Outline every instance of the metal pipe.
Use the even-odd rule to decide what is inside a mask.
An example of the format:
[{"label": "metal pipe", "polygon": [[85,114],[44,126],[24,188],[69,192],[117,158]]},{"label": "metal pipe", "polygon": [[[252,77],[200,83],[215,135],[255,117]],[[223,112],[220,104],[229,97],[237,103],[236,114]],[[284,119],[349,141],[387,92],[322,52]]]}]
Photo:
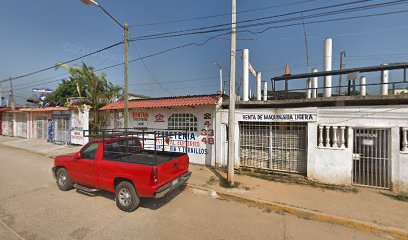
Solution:
[{"label": "metal pipe", "polygon": [[366,77],[362,76],[360,79],[360,91],[362,96],[366,96],[367,92],[366,91]]},{"label": "metal pipe", "polygon": [[268,92],[267,81],[265,81],[264,84],[264,89],[263,100],[266,101],[267,101],[267,96]]},{"label": "metal pipe", "polygon": [[261,72],[258,72],[257,75],[257,100],[260,101],[262,100],[262,88],[261,90],[262,86],[261,88],[262,75]]},{"label": "metal pipe", "polygon": [[[383,70],[381,73],[381,95],[388,95],[388,91],[389,75],[389,70]],[[382,64],[385,65],[389,65],[387,64]]]},{"label": "metal pipe", "polygon": [[242,52],[243,69],[242,84],[243,90],[242,95],[243,101],[249,101],[249,95],[248,97],[249,91],[249,49],[243,49]]},{"label": "metal pipe", "polygon": [[[318,88],[318,77],[313,77],[312,80],[312,98],[317,98],[318,94],[317,92]],[[319,69],[315,68],[311,71],[314,73],[318,72],[318,70]]]},{"label": "metal pipe", "polygon": [[[332,69],[332,39],[330,38],[328,38],[324,40],[324,70],[327,71],[331,71]],[[332,95],[332,88],[331,90],[332,82],[332,76],[330,75],[324,77],[324,92],[323,96],[326,97],[331,97]]]},{"label": "metal pipe", "polygon": [[311,87],[312,89],[311,79],[309,79],[311,78],[307,79],[306,84],[306,98],[311,98],[311,90],[312,92]]}]

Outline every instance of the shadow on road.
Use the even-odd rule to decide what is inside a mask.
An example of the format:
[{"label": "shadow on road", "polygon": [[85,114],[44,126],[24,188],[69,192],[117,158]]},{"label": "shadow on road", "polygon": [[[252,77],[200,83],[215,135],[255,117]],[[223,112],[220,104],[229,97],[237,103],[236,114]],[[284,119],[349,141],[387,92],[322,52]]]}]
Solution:
[{"label": "shadow on road", "polygon": [[[164,206],[175,198],[186,189],[186,185],[183,185],[159,199],[151,198],[141,198],[140,206],[139,207],[143,208],[147,208],[152,210],[156,210]],[[90,197],[102,197],[115,201],[115,194],[107,191],[89,192],[82,191],[76,188],[76,192],[83,195]]]}]

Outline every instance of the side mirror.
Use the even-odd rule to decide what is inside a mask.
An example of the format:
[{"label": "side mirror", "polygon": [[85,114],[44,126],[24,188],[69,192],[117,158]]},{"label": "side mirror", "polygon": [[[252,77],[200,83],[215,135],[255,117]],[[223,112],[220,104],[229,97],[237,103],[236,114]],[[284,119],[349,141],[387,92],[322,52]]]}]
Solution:
[{"label": "side mirror", "polygon": [[81,158],[81,154],[82,153],[79,152],[75,153],[74,158],[76,160],[80,159]]}]

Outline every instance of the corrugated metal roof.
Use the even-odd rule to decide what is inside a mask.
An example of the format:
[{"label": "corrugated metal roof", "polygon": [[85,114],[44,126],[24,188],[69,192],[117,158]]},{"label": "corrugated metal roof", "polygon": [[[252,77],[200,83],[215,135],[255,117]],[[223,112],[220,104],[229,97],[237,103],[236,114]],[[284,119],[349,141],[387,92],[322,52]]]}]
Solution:
[{"label": "corrugated metal roof", "polygon": [[[220,95],[199,95],[195,96],[188,96],[172,97],[147,99],[133,100],[129,101],[128,106],[129,109],[142,108],[158,108],[181,107],[187,106],[210,105],[215,105],[221,97]],[[124,109],[124,101],[119,101],[100,108],[100,110],[113,110]]]}]

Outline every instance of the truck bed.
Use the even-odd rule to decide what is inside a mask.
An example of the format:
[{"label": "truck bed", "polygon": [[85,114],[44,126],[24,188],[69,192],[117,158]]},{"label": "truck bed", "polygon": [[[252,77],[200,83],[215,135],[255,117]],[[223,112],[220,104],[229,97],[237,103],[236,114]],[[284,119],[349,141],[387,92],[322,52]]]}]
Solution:
[{"label": "truck bed", "polygon": [[186,153],[173,152],[169,152],[157,151],[158,152],[148,150],[144,150],[136,153],[126,153],[120,152],[104,151],[104,160],[110,161],[114,161],[127,163],[140,164],[144,165],[153,166],[157,165],[158,166],[162,164],[170,161],[181,156],[186,155]]}]

